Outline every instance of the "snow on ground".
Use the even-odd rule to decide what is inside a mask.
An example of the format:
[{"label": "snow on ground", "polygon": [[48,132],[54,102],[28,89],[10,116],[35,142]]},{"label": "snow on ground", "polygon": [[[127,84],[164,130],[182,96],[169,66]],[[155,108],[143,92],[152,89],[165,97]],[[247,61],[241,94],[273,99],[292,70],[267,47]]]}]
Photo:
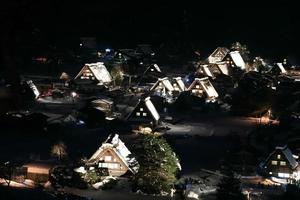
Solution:
[{"label": "snow on ground", "polygon": [[217,188],[217,184],[218,184],[220,179],[223,175],[219,173],[221,172],[215,171],[211,171],[202,169],[196,174],[183,176],[179,181],[179,183],[184,184],[185,182],[186,186],[185,195],[186,199],[200,199],[204,196],[215,193]]},{"label": "snow on ground", "polygon": [[[23,183],[19,183],[14,181],[10,181],[10,187],[21,188],[34,188],[36,186],[34,182],[28,179],[26,179]],[[3,179],[0,179],[0,185],[3,186],[7,186],[7,182]]]}]

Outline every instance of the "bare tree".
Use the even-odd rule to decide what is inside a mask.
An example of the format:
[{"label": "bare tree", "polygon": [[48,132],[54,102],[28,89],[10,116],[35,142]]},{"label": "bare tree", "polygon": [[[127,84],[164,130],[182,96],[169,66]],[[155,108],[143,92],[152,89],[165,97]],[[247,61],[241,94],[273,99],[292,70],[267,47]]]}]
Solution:
[{"label": "bare tree", "polygon": [[11,181],[13,173],[13,168],[11,164],[9,163],[11,162],[7,162],[3,164],[0,167],[0,178],[4,179],[8,187],[10,186]]},{"label": "bare tree", "polygon": [[59,143],[54,144],[51,149],[51,155],[54,157],[59,158],[57,159],[61,160],[67,157],[66,145],[62,142],[57,142]]}]

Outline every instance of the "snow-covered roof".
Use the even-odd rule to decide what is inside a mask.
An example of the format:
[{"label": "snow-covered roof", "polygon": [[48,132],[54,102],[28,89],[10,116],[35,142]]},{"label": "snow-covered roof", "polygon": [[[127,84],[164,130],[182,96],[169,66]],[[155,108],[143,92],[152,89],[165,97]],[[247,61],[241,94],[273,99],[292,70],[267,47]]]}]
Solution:
[{"label": "snow-covered roof", "polygon": [[188,89],[188,90],[192,90],[196,83],[199,83],[203,89],[206,93],[208,97],[214,97],[214,98],[218,97],[218,93],[217,92],[209,80],[208,77],[204,77],[206,78],[195,78],[194,80]]},{"label": "snow-covered roof", "polygon": [[103,103],[112,105],[113,103],[114,102],[110,99],[106,98],[100,98],[102,99],[97,99],[92,101],[92,102],[90,103],[95,104]]},{"label": "snow-covered roof", "polygon": [[161,72],[161,70],[157,64],[152,65],[154,66],[154,67],[157,71]]},{"label": "snow-covered roof", "polygon": [[219,47],[214,50],[214,51],[208,58],[209,63],[214,63],[222,61],[225,56],[226,56],[229,51],[226,47]]},{"label": "snow-covered roof", "polygon": [[179,88],[181,92],[186,90],[185,84],[184,83],[181,77],[175,77],[177,78],[173,78],[174,82],[178,85],[178,89]]},{"label": "snow-covered roof", "polygon": [[244,70],[246,67],[246,65],[239,51],[233,51],[228,54],[231,56],[231,57],[236,66]]},{"label": "snow-covered roof", "polygon": [[220,62],[216,63],[218,65],[218,67],[223,74],[228,75],[229,75],[229,72],[228,67],[225,62]]},{"label": "snow-covered roof", "polygon": [[36,86],[33,82],[32,80],[30,80],[26,81],[26,82],[34,94],[36,99],[37,98],[38,98],[40,94],[40,93]]},{"label": "snow-covered roof", "polygon": [[293,169],[297,167],[298,166],[298,162],[295,159],[290,149],[286,146],[282,147],[276,147],[276,151],[277,150],[283,151],[282,152],[290,164]]},{"label": "snow-covered roof", "polygon": [[103,151],[104,150],[108,148],[114,151],[122,161],[128,168],[128,169],[134,173],[136,173],[138,170],[138,165],[137,160],[133,157],[129,156],[131,155],[131,153],[119,137],[118,133],[117,135],[116,133],[112,138],[110,134],[104,143],[103,142],[100,148],[94,153],[88,161],[92,163],[96,161],[99,156]]},{"label": "snow-covered roof", "polygon": [[202,65],[202,68],[205,74],[206,75],[210,77],[213,77],[213,75],[210,70],[209,71],[208,65]]},{"label": "snow-covered roof", "polygon": [[148,71],[152,72],[157,71],[157,72],[161,72],[161,70],[157,64],[153,64],[151,65],[147,68],[145,72],[149,72]]},{"label": "snow-covered roof", "polygon": [[285,74],[287,72],[284,67],[282,63],[276,63],[276,64],[279,68],[282,74],[283,72]]},{"label": "snow-covered roof", "polygon": [[174,89],[171,83],[168,78],[169,77],[166,77],[162,78],[158,78],[157,82],[151,87],[150,91],[154,90],[157,86],[162,86],[166,88],[167,90],[171,92],[175,90]]},{"label": "snow-covered roof", "polygon": [[75,79],[81,75],[86,67],[88,67],[98,81],[105,83],[108,83],[112,81],[112,78],[110,74],[105,66],[103,62],[99,62],[95,63],[85,64],[85,65],[78,74],[75,78]]},{"label": "snow-covered roof", "polygon": [[[152,102],[150,98],[151,97],[148,97],[144,99],[139,99],[139,101],[133,109],[130,109],[130,113],[127,117],[127,119],[130,119],[133,115],[134,117],[136,116],[135,114],[136,110],[138,113],[137,109],[144,108],[148,110],[151,115],[154,119],[154,120],[158,121],[160,118],[160,116]],[[128,106],[127,107],[128,109]]]},{"label": "snow-covered roof", "polygon": [[146,106],[149,110],[151,114],[157,122],[160,118],[160,116],[155,107],[150,99],[150,97],[148,97],[144,99],[144,101]]}]

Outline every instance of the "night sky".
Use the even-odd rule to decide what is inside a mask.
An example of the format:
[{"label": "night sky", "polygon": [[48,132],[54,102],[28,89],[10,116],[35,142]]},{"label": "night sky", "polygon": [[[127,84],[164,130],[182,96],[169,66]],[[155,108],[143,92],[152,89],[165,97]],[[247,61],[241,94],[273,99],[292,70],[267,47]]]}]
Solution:
[{"label": "night sky", "polygon": [[228,45],[235,41],[239,41],[248,45],[255,53],[270,56],[299,55],[299,13],[296,5],[289,5],[282,3],[271,3],[265,4],[253,1],[242,1],[237,4],[224,1],[220,3],[216,2],[208,3],[201,2],[193,3],[182,1],[178,3],[170,2],[141,1],[137,3],[130,1],[115,2],[109,1],[71,1],[61,0],[45,1],[29,0],[11,1],[7,0],[1,10],[2,20],[12,31],[18,42],[45,43],[68,46],[74,44],[75,38],[86,36],[97,37],[100,44],[116,47],[132,47],[140,43],[150,43],[156,45],[175,43],[181,41],[191,44],[195,48],[209,52],[217,46]]}]

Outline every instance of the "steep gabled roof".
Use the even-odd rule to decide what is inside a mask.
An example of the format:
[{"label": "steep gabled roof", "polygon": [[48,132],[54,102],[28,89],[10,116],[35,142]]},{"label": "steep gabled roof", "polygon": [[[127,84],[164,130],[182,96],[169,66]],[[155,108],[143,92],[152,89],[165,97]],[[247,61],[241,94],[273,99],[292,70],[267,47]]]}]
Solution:
[{"label": "steep gabled roof", "polygon": [[239,51],[233,51],[229,53],[230,57],[231,57],[233,62],[234,62],[236,66],[244,70],[245,68],[246,70],[246,65]]},{"label": "steep gabled roof", "polygon": [[75,78],[76,79],[81,75],[86,68],[88,68],[94,76],[99,82],[108,83],[112,81],[112,78],[110,74],[104,64],[105,63],[99,62],[95,63],[85,64],[85,65],[78,74]]},{"label": "steep gabled roof", "polygon": [[209,63],[213,63],[222,61],[225,56],[226,56],[229,51],[226,47],[217,47],[213,52],[208,58]]},{"label": "steep gabled roof", "polygon": [[192,90],[197,83],[199,83],[209,98],[210,97],[214,97],[214,98],[218,97],[218,93],[217,92],[209,80],[208,77],[204,77],[206,78],[195,78],[191,85],[189,86],[188,90]]},{"label": "steep gabled roof", "polygon": [[138,170],[138,165],[137,160],[133,157],[131,157],[131,153],[125,145],[124,142],[121,141],[118,134],[115,134],[112,138],[110,134],[104,143],[103,142],[100,148],[94,153],[88,161],[88,163],[92,163],[96,162],[99,157],[104,150],[109,149],[113,151],[128,168],[128,169],[134,173],[136,173]]},{"label": "steep gabled roof", "polygon": [[173,77],[173,82],[174,82],[178,85],[178,89],[179,88],[181,92],[185,91],[186,89],[185,85],[181,77],[175,77],[174,79]]},{"label": "steep gabled roof", "polygon": [[146,107],[149,112],[153,118],[157,121],[160,119],[160,116],[152,102],[150,98],[151,97],[148,97],[144,99],[140,99],[139,101],[133,110],[128,116],[127,119],[131,118],[129,117],[133,115],[136,111],[138,107]]},{"label": "steep gabled roof", "polygon": [[201,66],[203,71],[205,75],[210,77],[214,77],[214,76],[210,70],[208,66],[209,65],[203,65]]},{"label": "steep gabled roof", "polygon": [[157,64],[151,64],[145,71],[145,73],[152,72],[162,73],[161,72],[161,70]]},{"label": "steep gabled roof", "polygon": [[228,67],[225,62],[220,62],[216,63],[218,65],[218,67],[222,73],[222,74],[229,75],[229,71]]},{"label": "steep gabled roof", "polygon": [[282,63],[276,63],[277,67],[280,69],[281,73],[286,74],[284,73],[288,73],[287,72],[284,67]]},{"label": "steep gabled roof", "polygon": [[293,156],[293,155],[290,149],[286,146],[282,147],[276,147],[276,150],[282,151],[282,152],[286,158],[293,169],[297,167],[298,165],[298,163]]},{"label": "steep gabled roof", "polygon": [[40,93],[36,86],[33,82],[32,80],[30,80],[26,81],[27,84],[32,91],[36,99],[37,98],[38,98],[40,94]]},{"label": "steep gabled roof", "polygon": [[298,166],[298,163],[294,157],[290,149],[285,145],[286,146],[280,147],[276,147],[274,151],[270,154],[266,160],[266,162],[264,163],[266,163],[271,159],[274,154],[278,154],[278,152],[281,152],[284,156],[288,162],[290,166],[291,166],[293,170],[294,169]]},{"label": "steep gabled roof", "polygon": [[168,78],[169,77],[165,77],[163,78],[158,78],[157,82],[151,87],[150,91],[154,90],[156,87],[160,85],[160,84],[164,87],[169,91],[171,92],[175,90],[174,89],[171,83]]}]

